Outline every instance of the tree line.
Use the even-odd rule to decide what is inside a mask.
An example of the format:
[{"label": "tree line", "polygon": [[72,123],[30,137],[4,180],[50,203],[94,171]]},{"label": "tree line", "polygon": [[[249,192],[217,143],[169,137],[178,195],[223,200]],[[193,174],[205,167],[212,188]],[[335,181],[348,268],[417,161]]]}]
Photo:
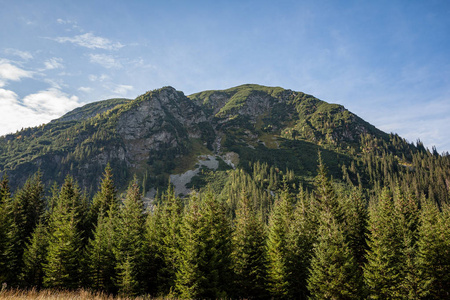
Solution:
[{"label": "tree line", "polygon": [[450,295],[450,211],[447,201],[436,201],[436,195],[419,193],[416,186],[409,187],[399,181],[367,192],[359,185],[337,183],[328,177],[326,168],[319,157],[318,171],[311,189],[294,182],[293,175],[259,164],[253,165],[253,174],[238,169],[229,171],[228,180],[221,189],[207,188],[180,199],[171,187],[150,204],[144,203],[141,188],[135,178],[122,196],[115,188],[111,166],[105,169],[98,192],[90,200],[70,175],[61,186],[52,186],[50,196],[45,196],[45,189],[39,172],[29,178],[24,185],[12,194],[6,175],[0,183],[0,282],[6,282],[9,287],[77,289],[81,287],[126,296],[145,295],[203,299],[224,298],[257,299],[448,299]]}]

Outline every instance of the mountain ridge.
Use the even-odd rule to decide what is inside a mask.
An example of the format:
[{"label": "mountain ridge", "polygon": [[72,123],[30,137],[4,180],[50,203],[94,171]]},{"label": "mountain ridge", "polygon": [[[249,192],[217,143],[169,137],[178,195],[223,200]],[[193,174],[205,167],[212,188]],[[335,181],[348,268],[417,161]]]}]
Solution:
[{"label": "mountain ridge", "polygon": [[[60,118],[41,126],[26,129],[0,138],[0,173],[7,173],[16,184],[22,184],[28,175],[40,169],[43,173],[44,180],[61,182],[68,173],[73,174],[84,188],[91,190],[97,188],[99,176],[108,162],[113,166],[120,187],[124,188],[134,173],[151,187],[164,186],[173,172],[183,172],[193,168],[199,155],[223,155],[234,152],[239,158],[241,168],[259,160],[284,169],[295,169],[301,176],[310,177],[314,172],[317,151],[323,151],[333,173],[340,175],[341,164],[350,164],[362,150],[361,137],[367,135],[378,143],[390,143],[390,136],[363,120],[340,105],[328,103],[307,94],[277,87],[269,87],[252,84],[246,84],[224,90],[211,90],[187,95],[169,86],[147,92],[133,99],[110,99],[88,104],[69,112]],[[405,145],[410,151],[413,146]]]}]

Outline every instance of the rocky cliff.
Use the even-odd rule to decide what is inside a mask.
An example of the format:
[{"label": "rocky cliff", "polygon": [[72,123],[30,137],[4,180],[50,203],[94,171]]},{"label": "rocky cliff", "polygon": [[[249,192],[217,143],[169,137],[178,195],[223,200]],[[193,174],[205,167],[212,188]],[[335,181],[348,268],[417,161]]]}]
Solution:
[{"label": "rocky cliff", "polygon": [[73,174],[84,188],[95,189],[105,165],[109,162],[115,170],[116,180],[122,188],[135,173],[147,184],[147,188],[163,185],[174,172],[184,172],[195,167],[198,155],[224,155],[231,152],[233,157],[239,157],[240,165],[245,166],[249,162],[260,160],[282,167],[288,167],[310,172],[312,168],[307,160],[307,152],[317,152],[319,146],[330,153],[339,149],[359,148],[360,134],[370,134],[381,139],[386,138],[385,134],[339,105],[327,103],[306,94],[276,87],[267,87],[256,85],[245,85],[221,91],[207,91],[187,96],[171,87],[166,87],[145,93],[134,100],[114,99],[93,103],[77,109],[50,123],[39,127],[26,129],[16,134],[0,138],[0,173],[7,172],[14,184],[21,184],[32,173],[40,169],[46,181],[62,181],[67,174]]}]

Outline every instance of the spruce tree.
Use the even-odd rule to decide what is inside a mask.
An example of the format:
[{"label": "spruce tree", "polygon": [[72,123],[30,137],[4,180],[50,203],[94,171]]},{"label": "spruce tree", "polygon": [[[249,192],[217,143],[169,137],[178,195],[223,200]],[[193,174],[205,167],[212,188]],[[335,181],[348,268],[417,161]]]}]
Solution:
[{"label": "spruce tree", "polygon": [[[154,296],[155,295],[162,294],[162,289],[158,277],[160,271],[163,267],[164,263],[164,257],[161,250],[161,218],[160,207],[156,206],[147,216],[144,229],[143,246],[143,277],[144,279],[142,283],[144,291],[149,294]],[[163,294],[167,294],[170,292],[166,292]]]},{"label": "spruce tree", "polygon": [[142,199],[142,194],[135,178],[128,188],[126,196],[120,209],[117,221],[117,230],[114,250],[116,262],[117,280],[117,285],[121,294],[128,296],[132,296],[139,293],[138,287],[140,287],[140,283],[142,271],[143,255],[143,233],[145,217],[144,214],[144,207]]},{"label": "spruce tree", "polygon": [[300,192],[298,196],[297,203],[293,215],[293,220],[291,224],[287,238],[288,254],[289,252],[288,263],[288,276],[290,283],[289,296],[294,299],[307,299],[309,295],[307,284],[307,280],[309,276],[309,268],[313,252],[313,246],[317,238],[318,219],[317,212],[317,204],[316,199],[311,197],[300,186]]},{"label": "spruce tree", "polygon": [[3,204],[3,237],[4,239],[2,243],[2,262],[1,279],[10,286],[18,286],[20,272],[22,268],[22,259],[23,251],[26,240],[26,230],[25,232],[26,218],[23,203],[19,201],[14,197],[8,197]]},{"label": "spruce tree", "polygon": [[114,252],[114,242],[116,237],[114,233],[115,227],[115,214],[113,213],[111,208],[109,212],[105,214],[101,209],[98,215],[97,222],[93,233],[93,237],[89,239],[86,251],[88,266],[88,274],[90,286],[97,290],[102,290],[111,293],[116,292],[114,280],[116,276],[116,269],[115,271],[116,262]]},{"label": "spruce tree", "polygon": [[293,217],[292,216],[293,209],[292,200],[286,189],[276,200],[272,211],[269,218],[267,245],[268,259],[268,288],[271,294],[275,298],[286,298],[289,296],[290,290],[288,258],[290,257],[288,243],[288,235]]},{"label": "spruce tree", "polygon": [[82,267],[82,242],[81,237],[83,233],[79,231],[80,211],[80,194],[79,189],[72,177],[67,176],[62,186],[49,217],[49,226],[48,245],[46,257],[46,261],[44,265],[44,286],[48,287],[52,287],[73,289],[79,287]]},{"label": "spruce tree", "polygon": [[24,265],[23,270],[21,276],[21,281],[25,286],[30,287],[41,288],[43,285],[44,271],[43,267],[46,262],[46,256],[48,244],[47,224],[42,221],[38,223],[38,224],[31,236],[30,239],[25,248],[24,255],[23,254]]},{"label": "spruce tree", "polygon": [[27,180],[23,187],[16,192],[15,197],[15,201],[19,203],[23,210],[24,216],[24,237],[25,239],[29,237],[33,231],[37,224],[43,213],[45,208],[44,197],[44,186],[41,180],[42,175],[39,171]]},{"label": "spruce tree", "polygon": [[397,299],[401,297],[402,267],[402,250],[403,242],[399,232],[399,225],[395,210],[391,192],[385,188],[380,196],[376,205],[370,210],[369,227],[370,233],[368,242],[369,250],[366,257],[367,261],[364,267],[364,278],[369,294],[369,299]]},{"label": "spruce tree", "polygon": [[231,263],[230,259],[231,251],[231,244],[230,240],[231,230],[228,218],[226,216],[226,209],[222,202],[221,204],[210,192],[201,200],[195,196],[191,196],[189,208],[186,213],[183,223],[182,230],[180,253],[176,281],[176,291],[183,298],[225,298],[230,291],[229,285],[231,278]]},{"label": "spruce tree", "polygon": [[347,195],[343,205],[344,209],[345,222],[343,225],[343,231],[350,248],[351,248],[352,252],[359,267],[361,276],[362,276],[362,269],[366,261],[365,256],[368,249],[367,243],[368,233],[368,222],[369,216],[367,208],[367,203],[361,190],[357,188],[352,188]]},{"label": "spruce tree", "polygon": [[5,177],[1,185],[1,192],[4,199],[2,204],[3,210],[4,241],[0,243],[0,248],[3,248],[2,255],[4,260],[3,267],[4,280],[11,286],[18,286],[20,274],[23,267],[23,252],[27,241],[34,229],[44,209],[43,188],[40,177],[40,173],[38,172],[27,180],[23,187],[18,190],[12,199],[10,195],[7,178]]},{"label": "spruce tree", "polygon": [[91,223],[96,225],[98,215],[101,210],[105,213],[111,210],[115,213],[118,209],[119,204],[116,195],[117,192],[114,184],[113,177],[112,169],[108,163],[104,171],[103,178],[102,178],[99,191],[95,194],[89,212],[89,218]]},{"label": "spruce tree", "polygon": [[339,224],[330,211],[324,211],[321,216],[322,220],[318,232],[318,240],[314,247],[310,270],[310,275],[308,279],[308,288],[311,294],[310,299],[362,299],[360,294],[362,282],[360,277],[357,271],[358,267],[351,250],[347,243],[343,232]]},{"label": "spruce tree", "polygon": [[259,299],[269,296],[266,290],[267,276],[266,232],[260,215],[256,215],[252,208],[249,198],[243,193],[239,202],[238,201],[234,230],[232,238],[232,260],[235,277],[234,282],[235,294],[238,298],[253,299]]},{"label": "spruce tree", "polygon": [[124,258],[124,262],[120,262],[119,268],[118,279],[119,277],[118,284],[119,294],[125,297],[129,297],[135,295],[140,288],[138,280],[136,275],[136,271],[138,267],[135,263],[135,259],[128,255]]},{"label": "spruce tree", "polygon": [[450,297],[450,293],[448,288],[450,284],[450,228],[449,224],[450,218],[449,209],[447,205],[443,205],[441,213],[435,203],[429,200],[424,200],[422,203],[422,209],[420,215],[420,225],[418,231],[418,237],[417,264],[419,281],[418,286],[418,292],[419,296],[425,299],[446,299]]},{"label": "spruce tree", "polygon": [[149,215],[146,225],[145,236],[145,245],[147,248],[147,263],[152,269],[156,271],[156,278],[149,274],[151,279],[153,277],[154,282],[147,282],[147,286],[151,287],[152,292],[165,295],[169,294],[175,285],[176,274],[178,265],[180,247],[181,225],[183,214],[183,206],[180,198],[175,196],[173,187],[169,186],[168,190],[162,196],[159,204],[152,215]]},{"label": "spruce tree", "polygon": [[416,261],[417,251],[417,245],[419,218],[419,214],[417,202],[411,193],[402,191],[397,185],[394,194],[394,199],[396,219],[398,220],[399,232],[402,241],[401,256],[401,274],[400,276],[402,279],[400,292],[403,298],[412,299],[419,299],[418,290],[419,281]]}]

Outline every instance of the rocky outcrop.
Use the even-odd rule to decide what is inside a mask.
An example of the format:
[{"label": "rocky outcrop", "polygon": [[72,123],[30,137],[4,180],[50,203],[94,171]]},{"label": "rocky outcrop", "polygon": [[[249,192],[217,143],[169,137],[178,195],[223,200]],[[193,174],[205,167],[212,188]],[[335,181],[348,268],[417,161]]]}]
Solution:
[{"label": "rocky outcrop", "polygon": [[89,104],[68,113],[63,117],[44,126],[29,129],[0,139],[0,175],[6,171],[14,182],[23,183],[28,176],[39,169],[43,171],[45,180],[61,182],[67,174],[72,174],[82,186],[95,190],[106,163],[111,163],[117,172],[117,179],[121,185],[125,185],[134,173],[145,174],[161,183],[179,166],[179,159],[192,159],[195,155],[210,154],[213,150],[218,155],[233,151],[239,153],[244,148],[242,159],[243,164],[251,155],[248,149],[257,152],[257,148],[278,149],[284,147],[281,142],[287,140],[306,140],[313,143],[331,142],[337,144],[350,142],[358,143],[361,133],[369,133],[380,137],[383,133],[340,106],[328,104],[309,95],[284,89],[252,85],[245,85],[221,91],[205,91],[188,97],[171,87],[166,87],[145,93],[134,100],[122,99],[112,99]]},{"label": "rocky outcrop", "polygon": [[147,93],[136,99],[136,104],[129,110],[121,114],[117,123],[117,131],[123,140],[125,146],[126,156],[134,168],[148,159],[151,151],[163,151],[164,149],[171,148],[183,147],[190,137],[199,137],[200,135],[198,124],[206,121],[206,117],[204,113],[197,104],[191,101],[182,93],[177,91],[171,87],[167,87],[160,90]]}]

